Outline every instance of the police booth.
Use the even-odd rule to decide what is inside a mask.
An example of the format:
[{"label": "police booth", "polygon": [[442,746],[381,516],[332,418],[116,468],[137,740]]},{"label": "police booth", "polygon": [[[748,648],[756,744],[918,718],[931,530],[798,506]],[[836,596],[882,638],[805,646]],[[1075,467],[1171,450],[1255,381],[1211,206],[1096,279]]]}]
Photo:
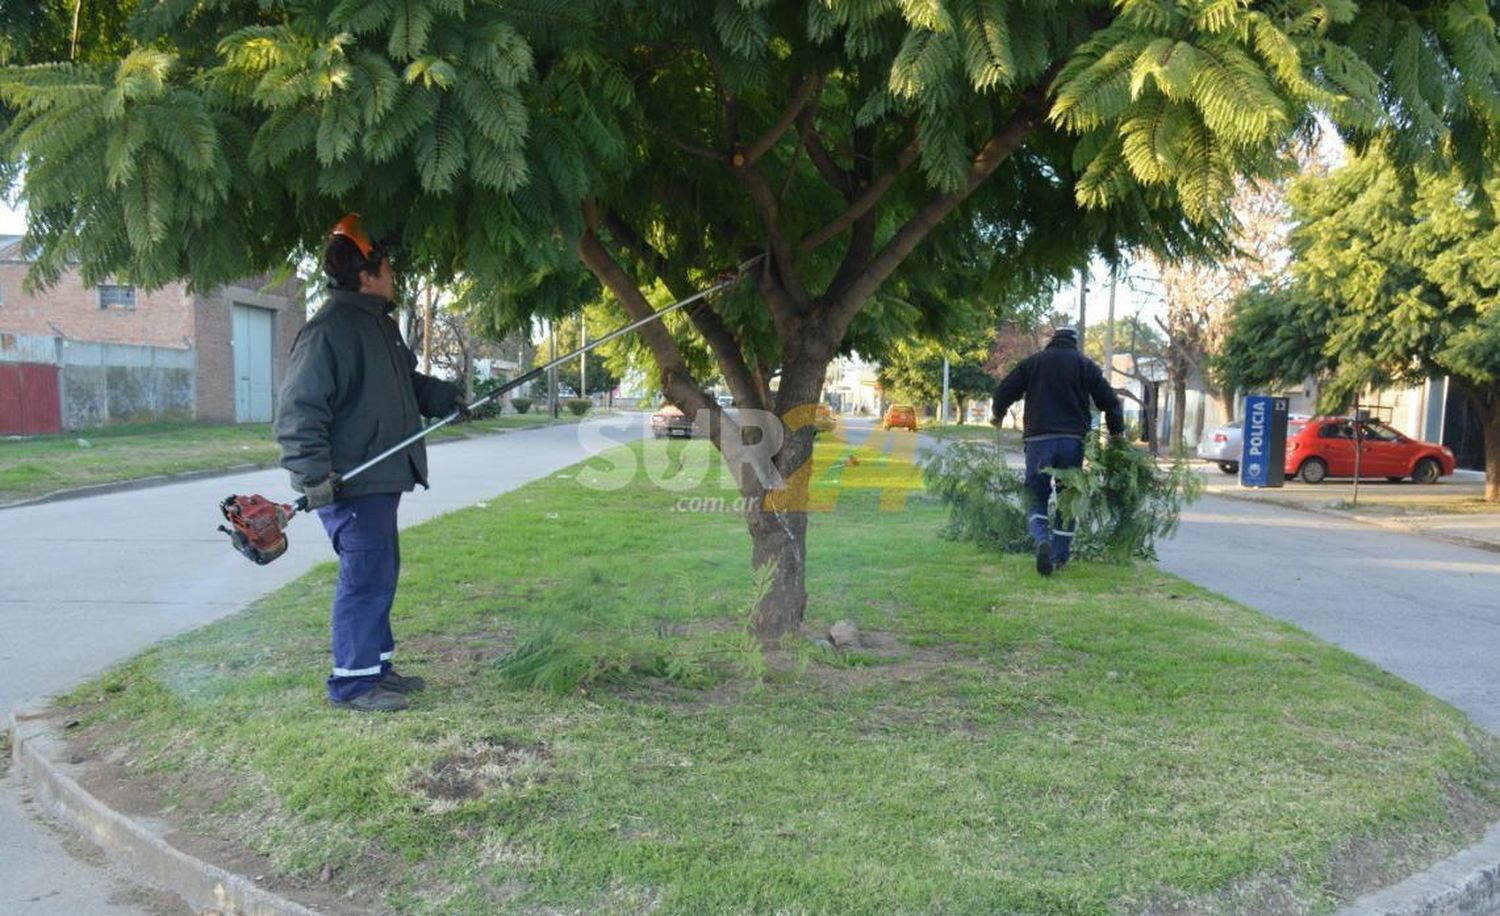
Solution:
[{"label": "police booth", "polygon": [[1247,487],[1283,487],[1285,480],[1285,460],[1289,402],[1287,398],[1257,395],[1246,398],[1240,467],[1241,485]]}]

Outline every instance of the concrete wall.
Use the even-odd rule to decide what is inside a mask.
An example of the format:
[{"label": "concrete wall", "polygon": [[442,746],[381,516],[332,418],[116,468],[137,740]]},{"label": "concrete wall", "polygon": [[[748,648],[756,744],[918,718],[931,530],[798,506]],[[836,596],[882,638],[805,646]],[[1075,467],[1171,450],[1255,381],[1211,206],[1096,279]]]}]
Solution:
[{"label": "concrete wall", "polygon": [[[85,285],[77,271],[64,274],[53,288],[29,293],[22,288],[30,265],[13,241],[0,245],[0,332],[11,346],[0,346],[0,361],[50,363],[61,367],[62,424],[69,429],[146,419],[196,419],[213,422],[235,422],[232,311],[236,302],[274,312],[273,380],[279,388],[292,343],[305,322],[306,314],[301,285],[294,279],[271,286],[266,278],[253,278],[193,297],[180,282],[149,293],[137,287],[135,308],[100,308],[99,287]],[[21,345],[39,351],[42,357],[21,359]]]},{"label": "concrete wall", "polygon": [[196,400],[196,355],[193,350],[62,341],[60,347],[61,360],[60,389],[63,428],[78,429],[127,422],[194,419]]}]

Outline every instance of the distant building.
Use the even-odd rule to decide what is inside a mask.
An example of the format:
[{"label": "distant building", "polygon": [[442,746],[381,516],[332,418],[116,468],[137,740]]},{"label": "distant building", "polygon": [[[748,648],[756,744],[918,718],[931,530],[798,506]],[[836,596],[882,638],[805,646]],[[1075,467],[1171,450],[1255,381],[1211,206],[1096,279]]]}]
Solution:
[{"label": "distant building", "polygon": [[126,284],[84,285],[76,271],[67,272],[54,287],[31,295],[22,289],[31,262],[23,254],[18,236],[0,236],[0,434],[41,434],[127,422],[178,419],[224,422],[267,422],[274,416],[276,394],[293,340],[306,321],[302,289],[294,280],[263,291],[265,280],[254,278],[194,296],[179,282],[151,292]]},{"label": "distant building", "polygon": [[883,393],[879,380],[879,364],[866,362],[856,354],[848,357],[838,356],[827,367],[823,392],[824,399],[835,411],[848,414],[860,413],[877,415],[881,412]]}]

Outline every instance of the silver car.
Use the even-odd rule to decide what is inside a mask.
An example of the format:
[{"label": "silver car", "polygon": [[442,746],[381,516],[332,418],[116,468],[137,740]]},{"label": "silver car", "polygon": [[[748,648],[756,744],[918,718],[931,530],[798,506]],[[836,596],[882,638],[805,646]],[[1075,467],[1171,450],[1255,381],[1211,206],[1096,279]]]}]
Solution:
[{"label": "silver car", "polygon": [[1243,419],[1236,419],[1204,435],[1197,447],[1198,456],[1202,459],[1214,462],[1224,474],[1234,474],[1238,473],[1243,441]]},{"label": "silver car", "polygon": [[[1243,445],[1243,419],[1237,419],[1205,434],[1199,443],[1197,451],[1199,458],[1214,462],[1224,474],[1238,474]],[[1308,414],[1290,414],[1288,420],[1288,437],[1295,435],[1309,418]]]}]

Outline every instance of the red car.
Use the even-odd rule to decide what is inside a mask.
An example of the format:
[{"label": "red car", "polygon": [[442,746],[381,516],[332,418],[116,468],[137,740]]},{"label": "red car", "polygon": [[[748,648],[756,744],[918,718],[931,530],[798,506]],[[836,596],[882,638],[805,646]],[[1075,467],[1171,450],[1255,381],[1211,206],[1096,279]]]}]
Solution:
[{"label": "red car", "polygon": [[1413,439],[1381,422],[1373,420],[1359,421],[1338,417],[1318,417],[1307,421],[1288,438],[1284,471],[1289,479],[1299,474],[1304,482],[1316,484],[1329,477],[1353,477],[1355,472],[1356,427],[1358,427],[1359,473],[1361,478],[1385,478],[1393,482],[1409,477],[1416,483],[1433,483],[1455,471],[1455,457],[1451,450],[1441,445]]}]

